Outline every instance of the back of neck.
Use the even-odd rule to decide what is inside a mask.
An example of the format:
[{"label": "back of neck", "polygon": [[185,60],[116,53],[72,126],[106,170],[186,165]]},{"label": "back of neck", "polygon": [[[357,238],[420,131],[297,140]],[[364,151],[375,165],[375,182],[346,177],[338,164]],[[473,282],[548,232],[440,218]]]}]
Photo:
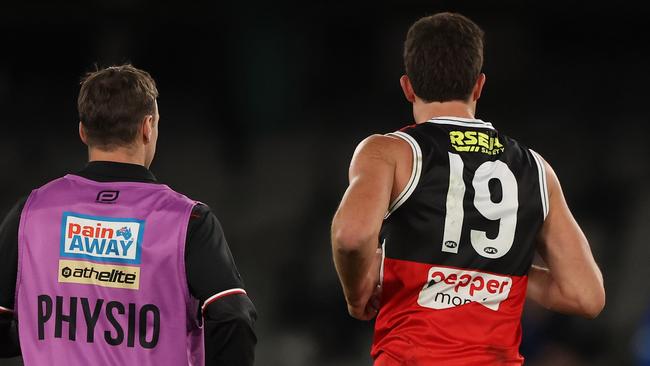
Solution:
[{"label": "back of neck", "polygon": [[475,103],[468,103],[460,101],[439,102],[425,103],[421,101],[416,101],[413,105],[413,112],[416,124],[423,123],[433,118],[440,117],[456,117],[474,119],[475,117]]},{"label": "back of neck", "polygon": [[113,150],[109,151],[99,149],[95,148],[89,148],[88,152],[89,154],[89,162],[96,161],[108,161],[122,163],[126,163],[140,165],[145,166],[145,158],[143,153],[139,153],[131,149],[121,148],[117,148]]}]

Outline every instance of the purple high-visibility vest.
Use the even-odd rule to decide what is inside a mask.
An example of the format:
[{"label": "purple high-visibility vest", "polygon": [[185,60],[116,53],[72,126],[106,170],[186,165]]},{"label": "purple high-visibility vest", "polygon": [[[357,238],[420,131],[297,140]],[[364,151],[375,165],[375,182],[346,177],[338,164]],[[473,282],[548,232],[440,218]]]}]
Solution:
[{"label": "purple high-visibility vest", "polygon": [[188,220],[195,202],[163,185],[148,183],[101,183],[73,175],[67,175],[33,191],[26,202],[20,221],[18,267],[15,308],[19,323],[19,338],[25,365],[157,365],[204,365],[203,332],[197,319],[199,302],[190,295],[186,279],[184,252]]}]

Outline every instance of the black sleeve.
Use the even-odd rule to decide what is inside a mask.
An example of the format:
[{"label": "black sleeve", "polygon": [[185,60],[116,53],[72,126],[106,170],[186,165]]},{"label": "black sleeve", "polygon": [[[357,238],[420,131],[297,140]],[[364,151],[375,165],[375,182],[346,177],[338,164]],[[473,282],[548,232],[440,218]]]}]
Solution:
[{"label": "black sleeve", "polygon": [[253,327],[257,315],[253,304],[247,296],[242,294],[238,294],[221,298],[216,302],[210,304],[204,311],[205,359],[205,365],[237,365],[252,366],[254,362],[254,352],[257,339]]},{"label": "black sleeve", "polygon": [[17,273],[18,251],[18,233],[21,214],[27,198],[23,198],[11,209],[0,225],[0,333],[0,357],[12,357],[20,355],[20,351],[17,334],[17,328],[13,312]]},{"label": "black sleeve", "polygon": [[13,314],[0,314],[0,359],[20,356],[21,354],[18,338],[17,327],[17,322],[14,321]]},{"label": "black sleeve", "polygon": [[[203,304],[212,297],[225,291],[244,288],[243,281],[238,271],[219,222],[208,206],[198,203],[194,208],[189,221],[185,253],[186,273],[191,294]],[[254,365],[254,350],[257,340],[253,327],[257,316],[255,307],[245,293],[236,293],[221,297],[208,303],[203,312],[206,361],[206,365]]]}]

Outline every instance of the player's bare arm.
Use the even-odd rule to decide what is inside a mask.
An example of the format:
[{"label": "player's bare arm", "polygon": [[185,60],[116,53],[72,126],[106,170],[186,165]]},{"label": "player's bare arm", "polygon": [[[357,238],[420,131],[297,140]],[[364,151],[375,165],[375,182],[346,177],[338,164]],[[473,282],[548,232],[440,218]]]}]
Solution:
[{"label": "player's bare arm", "polygon": [[544,162],[546,168],[549,194],[549,213],[539,234],[538,252],[549,268],[533,266],[529,273],[528,296],[546,308],[563,313],[579,315],[588,318],[594,318],[601,312],[605,303],[605,294],[602,275],[592,255],[588,241],[570,211],[564,197],[558,178],[548,163]]},{"label": "player's bare arm", "polygon": [[410,169],[411,151],[407,144],[401,140],[389,136],[373,135],[361,142],[355,151],[349,170],[349,186],[335,215],[332,226],[332,244],[334,261],[344,292],[350,315],[361,320],[369,320],[376,315],[378,304],[371,298],[379,282],[379,271],[381,256],[377,254],[379,232],[391,199],[396,196],[406,183],[404,168]]}]

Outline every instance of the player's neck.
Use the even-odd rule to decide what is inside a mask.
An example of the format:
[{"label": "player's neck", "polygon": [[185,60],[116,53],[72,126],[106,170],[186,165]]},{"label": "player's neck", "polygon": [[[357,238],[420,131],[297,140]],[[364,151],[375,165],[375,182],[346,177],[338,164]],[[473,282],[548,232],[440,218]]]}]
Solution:
[{"label": "player's neck", "polygon": [[113,162],[133,164],[145,166],[145,158],[144,154],[129,148],[117,148],[114,150],[108,151],[95,148],[88,148],[89,162],[96,161],[108,161]]},{"label": "player's neck", "polygon": [[416,124],[423,123],[433,118],[446,116],[447,117],[456,117],[473,119],[475,114],[475,103],[468,103],[460,101],[439,102],[425,103],[419,100],[413,103],[413,112]]}]

